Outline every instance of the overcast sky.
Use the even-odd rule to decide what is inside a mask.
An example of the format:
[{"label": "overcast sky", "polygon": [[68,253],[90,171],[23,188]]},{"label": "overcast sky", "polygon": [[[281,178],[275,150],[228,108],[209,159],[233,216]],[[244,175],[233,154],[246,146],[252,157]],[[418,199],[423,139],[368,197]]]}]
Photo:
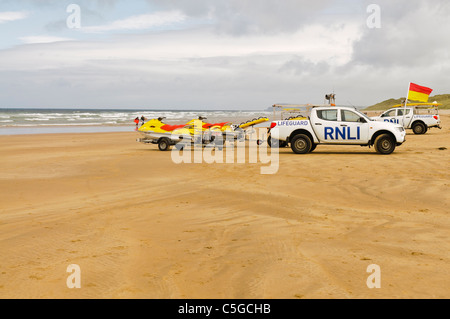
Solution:
[{"label": "overcast sky", "polygon": [[[423,1],[419,0],[372,1],[358,0],[133,0],[0,0],[0,107],[102,108],[193,109],[227,109],[262,110],[276,103],[323,103],[325,94],[335,91],[337,104],[367,106],[389,98],[405,97],[410,82],[433,88],[432,95],[450,93],[450,0]],[[77,15],[71,4],[78,4],[80,20]]]}]

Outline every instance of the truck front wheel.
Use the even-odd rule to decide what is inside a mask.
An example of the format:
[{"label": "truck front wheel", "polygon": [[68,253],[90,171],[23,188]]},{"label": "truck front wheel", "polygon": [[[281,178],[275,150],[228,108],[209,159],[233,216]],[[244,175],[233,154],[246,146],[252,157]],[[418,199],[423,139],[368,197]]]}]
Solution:
[{"label": "truck front wheel", "polygon": [[309,153],[312,147],[312,143],[310,138],[307,135],[303,134],[296,134],[292,139],[290,143],[291,143],[291,148],[294,153],[299,154],[304,154]]},{"label": "truck front wheel", "polygon": [[425,134],[427,131],[427,127],[424,123],[418,122],[414,124],[412,128],[414,133],[418,135]]},{"label": "truck front wheel", "polygon": [[374,146],[377,153],[386,155],[390,154],[395,150],[396,144],[394,138],[387,134],[381,134],[375,139]]}]

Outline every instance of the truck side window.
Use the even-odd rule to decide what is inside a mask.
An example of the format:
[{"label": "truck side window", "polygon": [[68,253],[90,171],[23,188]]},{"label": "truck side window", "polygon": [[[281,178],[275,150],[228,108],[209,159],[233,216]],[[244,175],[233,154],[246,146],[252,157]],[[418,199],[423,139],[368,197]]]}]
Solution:
[{"label": "truck side window", "polygon": [[397,110],[395,109],[393,110],[392,110],[386,113],[383,117],[393,117],[397,114],[395,114]]},{"label": "truck side window", "polygon": [[341,121],[350,122],[360,122],[360,120],[361,116],[353,112],[346,110],[341,110]]},{"label": "truck side window", "polygon": [[[403,116],[404,112],[404,111],[403,109],[399,109],[397,115],[398,116]],[[409,109],[407,109],[405,115],[408,115],[409,114],[411,110]]]},{"label": "truck side window", "polygon": [[318,110],[317,113],[318,118],[328,121],[337,121],[337,110],[335,109],[332,109],[328,110]]}]

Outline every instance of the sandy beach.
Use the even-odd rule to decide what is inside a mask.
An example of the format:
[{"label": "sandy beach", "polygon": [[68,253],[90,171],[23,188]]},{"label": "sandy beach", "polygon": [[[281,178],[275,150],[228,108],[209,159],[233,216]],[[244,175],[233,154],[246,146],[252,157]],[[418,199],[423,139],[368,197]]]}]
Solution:
[{"label": "sandy beach", "polygon": [[[443,129],[432,129],[425,135],[414,135],[409,129],[406,143],[389,156],[378,155],[373,149],[351,146],[320,146],[310,155],[296,155],[288,148],[280,150],[278,173],[271,175],[260,175],[262,163],[228,164],[174,164],[170,152],[160,152],[156,145],[146,145],[136,142],[137,132],[0,136],[0,298],[274,298],[278,299],[315,298],[337,299],[346,298],[449,298],[450,232],[450,114],[441,114]],[[366,283],[368,276],[367,267],[372,264],[379,265],[381,272],[381,288],[369,289]],[[80,265],[81,288],[68,289],[66,282],[68,276],[67,267],[72,264]]]}]

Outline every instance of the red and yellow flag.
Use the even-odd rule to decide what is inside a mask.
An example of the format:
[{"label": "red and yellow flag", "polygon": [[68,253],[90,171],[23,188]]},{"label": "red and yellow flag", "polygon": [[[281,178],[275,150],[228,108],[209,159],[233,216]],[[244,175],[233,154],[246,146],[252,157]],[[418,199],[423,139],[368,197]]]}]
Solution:
[{"label": "red and yellow flag", "polygon": [[408,100],[418,101],[423,102],[428,102],[429,95],[430,95],[433,90],[429,88],[417,85],[418,84],[410,83],[410,86],[408,96]]}]

